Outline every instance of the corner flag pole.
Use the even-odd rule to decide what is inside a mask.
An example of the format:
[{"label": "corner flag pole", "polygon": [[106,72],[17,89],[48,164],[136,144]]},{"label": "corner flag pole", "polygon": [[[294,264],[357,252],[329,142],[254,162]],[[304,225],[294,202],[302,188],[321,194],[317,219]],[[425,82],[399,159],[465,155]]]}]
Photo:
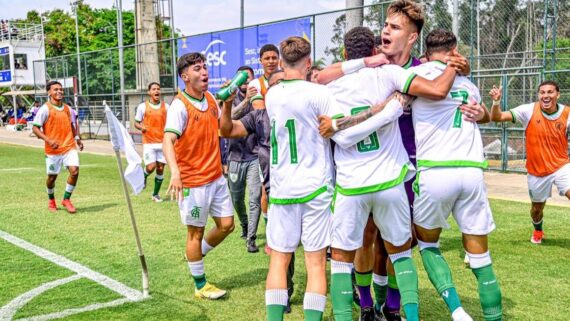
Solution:
[{"label": "corner flag pole", "polygon": [[[121,156],[120,151],[120,144],[113,141],[113,147],[117,161],[118,168],[120,175],[122,185],[130,216],[133,230],[136,242],[138,253],[142,268],[142,277],[143,293],[143,297],[149,297],[149,281],[147,265],[139,235],[138,229],[131,202],[130,196],[125,179]],[[119,134],[114,126],[109,123],[109,128],[112,133],[111,137],[115,139],[117,138]],[[106,108],[109,108],[105,102],[102,102]]]}]

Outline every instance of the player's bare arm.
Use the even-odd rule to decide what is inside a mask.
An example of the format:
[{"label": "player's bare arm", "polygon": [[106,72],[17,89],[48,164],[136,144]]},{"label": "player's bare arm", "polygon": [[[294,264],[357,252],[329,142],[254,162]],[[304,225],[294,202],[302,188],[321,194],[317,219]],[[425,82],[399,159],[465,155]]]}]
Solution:
[{"label": "player's bare arm", "polygon": [[134,125],[136,129],[140,130],[143,134],[144,133],[146,132],[146,128],[145,127],[141,122],[137,121],[135,121]]},{"label": "player's bare arm", "polygon": [[[235,97],[235,91],[231,96],[226,99],[222,104],[222,111],[221,116],[219,122],[220,131],[220,135],[225,138],[238,138],[245,137],[249,134],[241,122],[241,121],[232,119],[232,103]],[[248,101],[245,98],[244,101]]]},{"label": "player's bare arm", "polygon": [[171,177],[169,186],[166,193],[170,195],[171,200],[174,199],[180,202],[183,198],[182,189],[183,188],[179,169],[177,163],[176,157],[174,149],[174,145],[178,137],[175,133],[165,132],[163,140],[163,152],[165,157],[171,173]]},{"label": "player's bare arm", "polygon": [[414,96],[418,96],[433,100],[441,100],[445,98],[448,94],[453,84],[455,77],[457,73],[454,67],[448,64],[448,66],[441,75],[431,81],[417,75],[412,81],[410,85],[409,89],[407,93]]},{"label": "player's bare arm", "polygon": [[50,138],[46,135],[43,132],[39,127],[35,126],[33,126],[32,130],[35,135],[40,139],[44,140],[51,148],[56,149],[59,147],[59,144],[54,140]]},{"label": "player's bare arm", "polygon": [[492,89],[490,90],[489,94],[492,98],[493,102],[491,109],[491,120],[495,122],[507,122],[513,120],[512,114],[507,111],[502,111],[500,102],[502,94],[502,86],[498,87],[494,85]]},{"label": "player's bare arm", "polygon": [[398,92],[395,92],[384,101],[373,106],[372,107],[357,114],[338,118],[334,120],[324,114],[318,117],[320,123],[319,126],[319,132],[322,137],[329,138],[333,136],[335,132],[341,130],[349,128],[359,124],[379,113],[383,110],[390,100],[394,99],[394,98],[399,100],[402,106],[408,106],[414,98],[412,96],[403,94]]},{"label": "player's bare arm", "polygon": [[362,68],[367,67],[377,67],[385,64],[389,64],[389,62],[385,55],[381,54],[376,55],[364,58],[351,60],[346,62],[339,62],[331,65],[320,71],[317,77],[318,83],[323,84],[327,84],[345,75],[345,74],[357,71]]},{"label": "player's bare arm", "polygon": [[75,139],[76,143],[79,148],[80,151],[82,151],[84,146],[80,138],[79,132],[76,126],[77,126],[76,124],[72,124],[72,132]]},{"label": "player's bare arm", "polygon": [[231,109],[231,116],[233,120],[237,120],[241,118],[245,115],[250,98],[256,95],[258,90],[254,87],[248,87],[245,99],[240,102],[241,103]]}]

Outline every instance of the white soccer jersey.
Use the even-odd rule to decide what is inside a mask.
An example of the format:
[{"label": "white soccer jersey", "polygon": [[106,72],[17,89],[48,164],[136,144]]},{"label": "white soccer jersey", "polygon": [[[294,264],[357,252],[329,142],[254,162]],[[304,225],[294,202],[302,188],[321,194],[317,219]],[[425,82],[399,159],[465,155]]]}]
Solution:
[{"label": "white soccer jersey", "polygon": [[264,92],[265,90],[266,92],[269,87],[268,82],[264,75],[262,75],[262,76],[253,80],[249,83],[248,87],[253,87],[257,89],[257,94],[254,96],[250,98],[250,102],[252,102],[256,100],[263,100],[264,98]]},{"label": "white soccer jersey", "polygon": [[332,187],[333,168],[330,141],[321,137],[318,130],[319,123],[317,117],[321,115],[328,115],[330,110],[334,103],[334,99],[329,89],[324,86],[300,80],[284,80],[272,87],[265,97],[265,102],[271,125],[270,177],[271,195],[270,202],[277,204],[303,203]]},{"label": "white soccer jersey", "polygon": [[[482,139],[478,124],[472,122],[464,121],[463,116],[459,109],[460,105],[465,104],[471,101],[481,102],[481,97],[478,89],[467,77],[457,75],[450,91],[445,99],[437,101],[419,97],[412,103],[414,129],[416,134],[417,164],[419,169],[427,167],[474,167],[487,168],[487,163],[484,156]],[[411,69],[420,76],[431,80],[442,74],[447,65],[434,60]]]},{"label": "white soccer jersey", "polygon": [[[135,121],[137,122],[141,122],[145,119],[144,118],[146,107],[146,101],[141,103],[137,106],[135,113]],[[149,103],[150,107],[156,110],[160,109],[162,102],[162,101],[158,103],[160,104],[155,105],[150,102]],[[166,110],[168,110],[169,106],[169,104],[165,102],[164,102]]]},{"label": "white soccer jersey", "polygon": [[[365,139],[347,148],[336,145],[334,157],[337,168],[336,182],[339,192],[346,195],[354,195],[374,192],[395,186],[414,175],[414,170],[403,144],[397,119],[401,112],[392,116],[391,122],[373,132]],[[385,100],[395,91],[406,92],[415,74],[396,65],[387,65],[377,68],[363,68],[357,72],[346,75],[328,85],[334,95],[342,114],[346,116],[355,114]],[[339,131],[333,138],[336,142],[344,131]]]}]

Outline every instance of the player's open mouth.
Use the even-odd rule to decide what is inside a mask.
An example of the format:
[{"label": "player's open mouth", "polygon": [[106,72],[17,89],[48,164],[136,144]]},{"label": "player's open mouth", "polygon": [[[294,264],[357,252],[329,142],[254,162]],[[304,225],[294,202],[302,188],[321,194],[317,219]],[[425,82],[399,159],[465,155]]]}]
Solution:
[{"label": "player's open mouth", "polygon": [[387,38],[382,38],[382,46],[389,46],[391,44],[391,40]]},{"label": "player's open mouth", "polygon": [[547,108],[550,107],[551,101],[550,99],[543,99],[542,102],[543,106]]}]

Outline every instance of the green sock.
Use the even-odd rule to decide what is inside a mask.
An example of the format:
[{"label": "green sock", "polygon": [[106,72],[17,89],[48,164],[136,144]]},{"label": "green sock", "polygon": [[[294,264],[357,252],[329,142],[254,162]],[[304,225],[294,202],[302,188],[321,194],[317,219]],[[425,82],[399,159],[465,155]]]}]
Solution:
[{"label": "green sock", "polygon": [[373,286],[375,298],[375,308],[378,312],[379,311],[381,307],[385,302],[386,300],[386,296],[388,285],[381,285],[374,282],[373,281]]},{"label": "green sock", "polygon": [[500,288],[492,267],[492,263],[484,267],[473,269],[472,270],[478,281],[478,288],[480,300],[485,320],[489,321],[502,320],[502,298]]},{"label": "green sock", "polygon": [[160,188],[163,181],[163,179],[161,175],[159,178],[158,174],[155,178],[155,182],[153,196],[156,195],[160,194],[159,193]]},{"label": "green sock", "polygon": [[48,199],[52,200],[55,199],[55,195],[54,188],[47,188],[48,198]]},{"label": "green sock", "polygon": [[422,250],[421,253],[423,264],[430,280],[452,313],[459,307],[461,307],[461,302],[455,288],[452,278],[450,269],[439,249],[434,247],[429,247]]},{"label": "green sock", "polygon": [[267,227],[268,218],[267,217],[267,213],[263,213],[263,216],[262,214],[264,222]]},{"label": "green sock", "polygon": [[[334,320],[339,321],[345,321],[343,320],[352,321],[352,304],[353,300],[352,293],[352,288],[351,273],[335,273],[331,275],[330,292],[334,316]],[[331,260],[331,266],[334,266],[335,261]]]},{"label": "green sock", "polygon": [[[322,319],[323,312],[321,311],[305,309],[304,312],[304,320],[307,321],[321,321]],[[335,321],[339,320],[337,319],[335,319]]]},{"label": "green sock", "polygon": [[64,194],[64,195],[63,199],[65,200],[70,199],[70,198],[72,194],[71,192],[67,192],[67,190]]},{"label": "green sock", "polygon": [[143,170],[144,176],[144,185],[146,188],[147,179],[150,174],[148,173],[147,173],[146,169]]},{"label": "green sock", "polygon": [[280,305],[267,305],[266,307],[267,317],[267,321],[283,321],[283,317],[286,306]]},{"label": "green sock", "polygon": [[419,317],[418,306],[419,302],[418,277],[417,270],[411,257],[402,257],[393,262],[397,282],[401,297],[401,303],[406,314],[407,321],[419,321]]},{"label": "green sock", "polygon": [[395,275],[388,275],[388,287],[394,289],[398,289],[398,287],[397,280]]},{"label": "green sock", "polygon": [[542,226],[543,222],[543,220],[540,220],[540,222],[536,223],[534,221],[532,222],[535,230],[537,231],[541,231],[543,230]]},{"label": "green sock", "polygon": [[192,275],[193,278],[195,282],[196,288],[199,290],[203,288],[206,284],[206,279],[205,274],[201,274],[203,275],[196,276]]}]

